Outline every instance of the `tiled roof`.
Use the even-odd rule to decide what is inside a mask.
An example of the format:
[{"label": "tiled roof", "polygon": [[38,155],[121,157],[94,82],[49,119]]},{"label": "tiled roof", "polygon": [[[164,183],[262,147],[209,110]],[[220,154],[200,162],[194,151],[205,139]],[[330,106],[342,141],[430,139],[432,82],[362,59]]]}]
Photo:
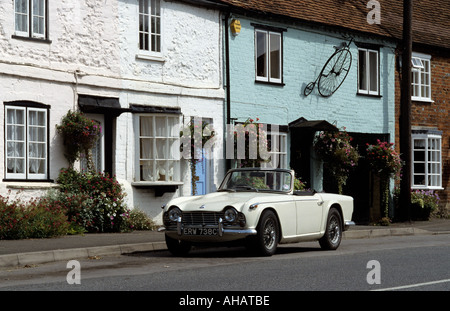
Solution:
[{"label": "tiled roof", "polygon": [[[294,20],[348,29],[396,39],[402,39],[403,13],[403,0],[378,0],[381,10],[381,24],[374,24],[370,25],[367,21],[367,14],[371,11],[372,7],[367,8],[369,0],[216,0],[215,2],[225,3],[236,9],[241,9],[265,15],[276,16],[280,18],[287,17]],[[413,0],[413,39],[415,43],[436,46],[450,49],[450,0]]]}]

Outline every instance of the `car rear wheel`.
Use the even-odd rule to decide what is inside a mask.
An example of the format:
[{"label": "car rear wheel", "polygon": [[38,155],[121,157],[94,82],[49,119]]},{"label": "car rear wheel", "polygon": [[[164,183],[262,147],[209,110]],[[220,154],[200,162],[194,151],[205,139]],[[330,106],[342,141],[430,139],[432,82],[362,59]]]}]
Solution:
[{"label": "car rear wheel", "polygon": [[165,237],[167,247],[170,253],[171,253],[175,256],[183,256],[188,254],[191,249],[191,244],[187,242],[178,240],[170,237],[166,234]]},{"label": "car rear wheel", "polygon": [[279,229],[278,220],[275,214],[271,211],[266,211],[262,214],[257,230],[257,234],[254,240],[251,240],[252,244],[251,246],[259,255],[268,256],[272,256],[276,251],[279,240]]},{"label": "car rear wheel", "polygon": [[339,246],[342,239],[342,220],[341,216],[339,212],[336,208],[331,208],[328,215],[326,228],[324,236],[318,241],[322,249],[329,250],[336,250]]}]

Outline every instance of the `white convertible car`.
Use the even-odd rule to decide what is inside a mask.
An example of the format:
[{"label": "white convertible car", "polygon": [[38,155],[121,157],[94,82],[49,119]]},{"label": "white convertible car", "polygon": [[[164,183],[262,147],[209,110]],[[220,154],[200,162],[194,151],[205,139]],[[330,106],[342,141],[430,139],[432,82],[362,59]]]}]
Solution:
[{"label": "white convertible car", "polygon": [[188,253],[192,245],[211,243],[216,244],[224,242],[243,241],[247,247],[263,255],[269,256],[274,254],[278,244],[318,240],[322,248],[333,250],[339,247],[342,237],[342,232],[352,225],[353,201],[352,197],[342,195],[294,190],[294,172],[290,170],[276,169],[244,168],[246,169],[232,169],[226,175],[218,191],[207,195],[176,198],[167,203],[163,208],[163,218],[166,243],[169,251],[175,255],[183,255]]}]

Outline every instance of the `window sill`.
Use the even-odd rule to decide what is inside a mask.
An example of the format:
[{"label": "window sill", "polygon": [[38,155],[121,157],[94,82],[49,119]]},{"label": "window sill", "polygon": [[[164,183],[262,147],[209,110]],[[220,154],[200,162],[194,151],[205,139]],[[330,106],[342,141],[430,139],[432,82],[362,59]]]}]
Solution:
[{"label": "window sill", "polygon": [[185,184],[182,182],[173,181],[165,182],[160,182],[142,181],[137,181],[131,183],[132,186],[141,187],[145,187],[164,186],[180,186]]},{"label": "window sill", "polygon": [[382,95],[378,94],[370,94],[357,92],[356,95],[361,96],[369,97],[374,98],[382,98]]},{"label": "window sill", "polygon": [[271,82],[267,81],[255,80],[255,83],[260,84],[270,85],[283,87],[286,85],[282,82]]},{"label": "window sill", "polygon": [[155,197],[159,197],[163,196],[166,192],[174,192],[179,188],[177,187],[181,186],[185,184],[182,182],[174,182],[176,181],[168,182],[155,182],[139,181],[137,182],[132,182],[131,185],[135,187],[144,188],[153,188],[155,191]]},{"label": "window sill", "polygon": [[165,58],[161,55],[154,55],[142,53],[138,53],[136,56],[136,59],[152,61],[163,62],[165,62]]},{"label": "window sill", "polygon": [[428,190],[428,191],[432,190],[436,191],[443,190],[446,188],[440,187],[430,187],[416,186],[412,186],[411,189],[414,190]]},{"label": "window sill", "polygon": [[50,44],[52,43],[52,41],[48,39],[42,38],[37,38],[25,36],[13,35],[12,34],[11,38],[14,39],[26,41],[30,41],[39,43]]},{"label": "window sill", "polygon": [[425,103],[434,103],[434,100],[427,98],[422,98],[412,97],[411,100],[412,102]]},{"label": "window sill", "polygon": [[48,189],[57,188],[59,187],[59,184],[54,183],[51,181],[21,181],[3,180],[4,183],[5,181],[6,187],[7,189],[24,190],[44,190]]}]

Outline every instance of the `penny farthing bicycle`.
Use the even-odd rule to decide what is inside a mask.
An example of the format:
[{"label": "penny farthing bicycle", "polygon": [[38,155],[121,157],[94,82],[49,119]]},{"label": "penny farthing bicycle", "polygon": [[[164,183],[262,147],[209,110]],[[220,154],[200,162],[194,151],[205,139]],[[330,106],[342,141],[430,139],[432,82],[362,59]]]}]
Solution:
[{"label": "penny farthing bicycle", "polygon": [[349,73],[352,61],[352,55],[349,49],[349,47],[353,39],[351,39],[347,45],[345,42],[343,48],[337,48],[336,50],[327,61],[323,67],[319,75],[314,82],[308,83],[304,90],[304,95],[307,96],[311,93],[317,83],[318,89],[320,95],[324,97],[328,97],[332,95],[342,84]]}]

